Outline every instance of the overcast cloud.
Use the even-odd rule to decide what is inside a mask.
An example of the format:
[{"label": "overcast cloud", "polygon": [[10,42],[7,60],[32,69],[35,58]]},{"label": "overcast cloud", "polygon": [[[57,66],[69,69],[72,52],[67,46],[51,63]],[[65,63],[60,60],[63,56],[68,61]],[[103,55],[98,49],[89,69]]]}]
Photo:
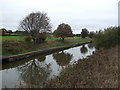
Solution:
[{"label": "overcast cloud", "polygon": [[58,25],[64,22],[64,23],[68,23],[72,28],[74,33],[80,33],[82,28],[86,28],[91,31],[97,30],[109,27],[110,26],[117,26],[118,24],[118,1],[120,0],[0,0],[0,6],[1,6],[0,10],[1,14],[0,21],[0,28],[4,28],[14,30],[14,31],[18,29],[19,23],[25,16],[32,12],[44,11],[44,12],[48,13],[48,15],[50,18],[52,26],[53,27],[52,30],[53,32],[57,27]]}]

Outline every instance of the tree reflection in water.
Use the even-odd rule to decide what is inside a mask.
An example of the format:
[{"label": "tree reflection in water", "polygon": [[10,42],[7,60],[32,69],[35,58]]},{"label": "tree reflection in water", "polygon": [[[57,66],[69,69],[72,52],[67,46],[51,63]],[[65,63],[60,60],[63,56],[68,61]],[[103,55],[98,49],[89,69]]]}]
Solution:
[{"label": "tree reflection in water", "polygon": [[86,48],[85,45],[81,45],[83,46],[80,48],[81,53],[83,53],[84,54],[88,52],[87,46]]},{"label": "tree reflection in water", "polygon": [[92,43],[89,43],[88,46],[90,49],[93,49],[94,47]]},{"label": "tree reflection in water", "polygon": [[74,55],[72,55],[68,53],[66,53],[62,51],[63,52],[60,52],[53,54],[53,57],[60,66],[63,66],[68,65],[71,60],[73,56]]},{"label": "tree reflection in water", "polygon": [[20,74],[20,78],[24,83],[25,84],[24,87],[31,88],[41,88],[48,83],[47,82],[47,81],[51,71],[49,68],[50,65],[47,65],[43,63],[41,63],[36,59],[34,59],[30,61],[23,65],[18,67],[17,69]]},{"label": "tree reflection in water", "polygon": [[41,62],[45,61],[46,57],[43,55],[38,57],[37,56],[37,60]]}]

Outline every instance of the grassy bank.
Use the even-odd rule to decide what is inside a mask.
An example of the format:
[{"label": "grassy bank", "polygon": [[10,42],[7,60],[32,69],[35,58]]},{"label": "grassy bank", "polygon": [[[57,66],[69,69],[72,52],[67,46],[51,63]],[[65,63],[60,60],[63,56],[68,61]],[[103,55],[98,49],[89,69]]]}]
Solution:
[{"label": "grassy bank", "polygon": [[[48,48],[54,47],[67,46],[73,44],[81,43],[90,41],[92,39],[86,38],[87,39],[78,38],[74,37],[76,38],[65,38],[65,41],[61,41],[59,38],[58,41],[56,37],[56,41],[54,37],[54,39],[48,39],[43,43],[35,45],[32,43],[28,43],[23,40],[24,39],[17,40],[13,39],[9,40],[3,40],[2,43],[2,55],[4,56],[8,56],[18,54],[24,53],[37,50],[42,50]],[[6,35],[5,37],[7,38]],[[24,38],[23,36],[22,38]]]},{"label": "grassy bank", "polygon": [[69,66],[61,72],[60,76],[53,80],[51,80],[50,84],[46,87],[57,88],[117,88],[118,86],[118,49],[119,48],[115,47],[110,49],[104,50],[106,49],[101,49],[98,51],[93,55],[87,59],[83,59],[78,61],[78,63],[72,66]]}]

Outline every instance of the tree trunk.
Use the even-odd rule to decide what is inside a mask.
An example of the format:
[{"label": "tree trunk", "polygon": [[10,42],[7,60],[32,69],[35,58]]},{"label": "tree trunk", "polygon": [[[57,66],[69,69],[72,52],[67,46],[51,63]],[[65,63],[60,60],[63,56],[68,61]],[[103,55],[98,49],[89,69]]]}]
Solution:
[{"label": "tree trunk", "polygon": [[36,43],[35,40],[36,42],[35,38],[32,38],[33,40],[34,45]]},{"label": "tree trunk", "polygon": [[64,41],[64,37],[62,37],[62,41]]}]

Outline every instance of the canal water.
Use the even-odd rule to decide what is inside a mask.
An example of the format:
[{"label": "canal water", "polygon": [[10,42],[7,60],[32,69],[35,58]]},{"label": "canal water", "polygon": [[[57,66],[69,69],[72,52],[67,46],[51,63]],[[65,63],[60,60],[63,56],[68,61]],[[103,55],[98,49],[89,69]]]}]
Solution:
[{"label": "canal water", "polygon": [[0,70],[0,73],[2,73],[2,88],[6,88],[4,87],[11,88],[17,88],[21,87],[28,88],[40,88],[47,84],[49,80],[53,79],[59,75],[62,69],[63,69],[70,65],[76,64],[78,60],[85,58],[87,58],[87,56],[91,56],[95,50],[94,46],[91,44],[87,44],[80,46],[71,48],[66,50],[61,51],[52,53],[53,54],[42,55],[38,55],[34,57],[29,58],[22,60],[9,63],[5,64],[2,65],[2,70]]}]

